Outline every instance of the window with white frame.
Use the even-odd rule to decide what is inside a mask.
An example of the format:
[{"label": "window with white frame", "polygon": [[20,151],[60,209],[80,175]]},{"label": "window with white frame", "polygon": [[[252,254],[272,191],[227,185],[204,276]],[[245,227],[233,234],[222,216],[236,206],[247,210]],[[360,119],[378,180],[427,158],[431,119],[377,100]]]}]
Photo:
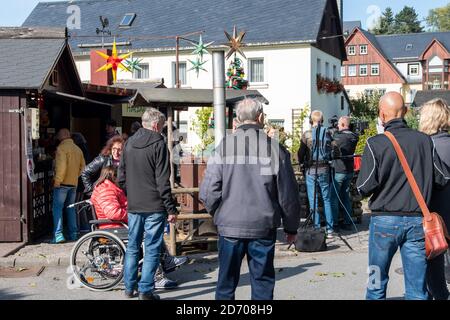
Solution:
[{"label": "window with white frame", "polygon": [[325,64],[325,77],[328,78],[330,77],[330,65],[327,61]]},{"label": "window with white frame", "polygon": [[356,65],[349,65],[348,70],[348,75],[349,77],[353,77],[357,75],[357,69]]},{"label": "window with white frame", "polygon": [[360,65],[359,68],[359,75],[362,76],[367,76],[368,74],[368,66],[366,65]]},{"label": "window with white frame", "polygon": [[346,66],[344,65],[345,66],[341,66],[341,77],[345,77],[346,75]]},{"label": "window with white frame", "polygon": [[322,74],[322,72],[321,59],[319,58],[317,58],[316,66],[317,74]]},{"label": "window with white frame", "polygon": [[418,63],[416,64],[408,64],[408,75],[413,76],[418,76],[419,74],[419,65]]},{"label": "window with white frame", "polygon": [[356,50],[354,45],[350,46],[348,48],[348,55],[356,55]]},{"label": "window with white frame", "polygon": [[333,66],[333,79],[336,79],[337,77],[337,68],[334,64]]},{"label": "window with white frame", "polygon": [[368,45],[360,45],[360,54],[363,55],[367,55],[368,53]]},{"label": "window with white frame", "polygon": [[380,74],[380,65],[378,64],[372,64],[371,67],[371,74],[372,76],[376,76]]},{"label": "window with white frame", "polygon": [[[186,62],[179,62],[179,76],[180,86],[185,85],[187,85],[187,66]],[[176,62],[172,62],[172,79],[173,79],[172,83],[173,87],[176,87]]]},{"label": "window with white frame", "polygon": [[263,83],[264,81],[264,59],[262,58],[253,58],[248,60],[249,70],[249,81],[252,83]]},{"label": "window with white frame", "polygon": [[138,68],[134,69],[133,74],[133,78],[136,79],[149,79],[149,64],[147,63],[143,63],[145,64],[138,64]]}]

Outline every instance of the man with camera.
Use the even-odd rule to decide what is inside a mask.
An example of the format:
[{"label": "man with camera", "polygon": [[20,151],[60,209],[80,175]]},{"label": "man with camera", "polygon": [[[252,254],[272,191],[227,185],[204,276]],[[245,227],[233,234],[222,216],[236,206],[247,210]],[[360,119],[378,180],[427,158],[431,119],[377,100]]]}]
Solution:
[{"label": "man with camera", "polygon": [[344,220],[342,229],[347,230],[351,229],[351,223],[352,207],[349,194],[350,190],[350,186],[353,176],[353,171],[354,164],[353,157],[358,141],[358,135],[350,131],[350,119],[347,115],[339,118],[337,125],[338,131],[332,136],[340,152],[340,157],[339,157],[333,161],[333,165],[334,173],[332,173],[333,181],[331,195],[333,218],[335,225],[335,231],[339,226],[339,204],[341,204],[344,210]]},{"label": "man with camera", "polygon": [[331,201],[331,190],[332,186],[330,176],[330,162],[332,158],[339,155],[339,151],[332,138],[328,129],[323,126],[323,112],[316,110],[311,113],[310,120],[311,130],[306,131],[302,136],[300,148],[298,154],[298,159],[300,164],[305,170],[306,182],[308,198],[311,211],[314,216],[314,227],[320,230],[321,221],[318,209],[318,188],[320,188],[322,196],[326,223],[327,235],[328,240],[334,238],[334,222]]}]

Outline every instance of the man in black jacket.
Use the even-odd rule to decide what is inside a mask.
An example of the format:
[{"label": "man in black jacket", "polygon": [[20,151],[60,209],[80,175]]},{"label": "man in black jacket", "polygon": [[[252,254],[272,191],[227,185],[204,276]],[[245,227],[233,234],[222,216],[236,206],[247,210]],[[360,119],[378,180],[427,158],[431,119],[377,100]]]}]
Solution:
[{"label": "man in black jacket", "polygon": [[343,229],[349,230],[351,228],[352,204],[350,198],[350,185],[353,178],[354,166],[354,161],[353,157],[358,141],[358,136],[350,130],[350,117],[344,116],[338,119],[338,131],[334,132],[333,139],[339,149],[340,155],[337,159],[333,161],[334,172],[333,176],[333,181],[331,193],[331,199],[333,215],[335,226],[335,230],[339,229],[339,204],[343,205],[344,215]]},{"label": "man in black jacket", "polygon": [[[361,170],[357,180],[357,187],[360,193],[365,196],[371,195],[369,206],[371,210],[371,217],[369,239],[369,277],[366,299],[385,299],[389,276],[389,269],[393,256],[399,247],[401,252],[405,282],[405,299],[427,299],[426,274],[427,263],[425,253],[425,243],[423,227],[423,216],[392,144],[385,135],[381,134],[368,139],[363,156]],[[404,118],[407,111],[402,96],[395,92],[389,92],[382,97],[379,104],[379,115],[385,129],[393,134],[398,141],[403,151],[414,176],[427,204],[429,206],[434,183],[444,186],[447,182],[449,170],[436,155],[433,143],[428,135],[408,128]]]},{"label": "man in black jacket", "polygon": [[[139,129],[126,143],[119,166],[119,185],[126,191],[128,199],[128,218],[129,236],[125,259],[124,278],[127,296],[132,296],[135,290],[138,289],[140,299],[149,300],[158,300],[159,296],[154,293],[154,276],[159,264],[160,249],[163,243],[163,235],[166,222],[175,223],[177,212],[176,205],[171,193],[170,180],[170,160],[169,153],[161,133],[165,120],[164,114],[153,108],[147,108],[142,117],[143,128]],[[141,280],[137,283],[139,253],[144,235],[145,230],[145,253]]]}]

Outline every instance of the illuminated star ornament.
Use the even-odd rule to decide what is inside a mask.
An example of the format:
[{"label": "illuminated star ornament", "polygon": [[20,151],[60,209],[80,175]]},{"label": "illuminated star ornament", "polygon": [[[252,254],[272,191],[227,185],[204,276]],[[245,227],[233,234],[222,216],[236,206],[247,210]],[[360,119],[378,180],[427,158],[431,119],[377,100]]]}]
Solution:
[{"label": "illuminated star ornament", "polygon": [[245,59],[246,57],[241,49],[244,46],[243,39],[246,33],[247,32],[240,32],[238,36],[237,33],[236,26],[234,26],[233,31],[233,36],[229,36],[231,35],[226,31],[224,31],[226,36],[230,42],[226,44],[226,45],[230,47],[230,48],[226,56],[226,60],[227,59],[234,53],[240,53]]},{"label": "illuminated star ornament", "polygon": [[207,70],[203,68],[203,64],[204,64],[208,61],[201,61],[199,57],[196,57],[198,58],[194,61],[188,59],[188,61],[192,64],[192,68],[187,71],[195,70],[197,74],[197,78],[198,77],[200,70],[207,71]]},{"label": "illuminated star ornament", "polygon": [[138,59],[138,58],[135,59],[131,57],[130,59],[125,60],[126,68],[130,70],[130,71],[139,70],[137,71],[142,71],[142,69],[139,65],[142,61],[142,59]]},{"label": "illuminated star ornament", "polygon": [[207,47],[211,45],[214,42],[210,42],[206,44],[204,44],[202,39],[202,35],[201,34],[198,43],[191,42],[195,44],[195,50],[191,53],[194,54],[195,54],[199,56],[201,61],[203,61],[203,56],[204,54],[208,54]]},{"label": "illuminated star ornament", "polygon": [[107,63],[103,66],[99,68],[96,72],[103,71],[107,71],[112,68],[113,79],[115,83],[117,79],[117,71],[119,68],[125,71],[131,72],[132,71],[125,66],[124,66],[122,62],[127,58],[133,54],[132,52],[118,56],[117,51],[116,42],[114,38],[113,46],[112,55],[110,56],[99,51],[95,52],[102,57],[107,60]]}]

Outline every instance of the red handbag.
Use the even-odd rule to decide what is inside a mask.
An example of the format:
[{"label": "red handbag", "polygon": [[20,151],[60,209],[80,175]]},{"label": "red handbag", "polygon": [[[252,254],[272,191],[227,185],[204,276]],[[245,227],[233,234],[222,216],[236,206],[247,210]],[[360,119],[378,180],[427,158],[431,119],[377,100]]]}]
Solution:
[{"label": "red handbag", "polygon": [[449,237],[446,226],[439,214],[434,212],[430,213],[422,194],[413,175],[402,150],[395,137],[390,132],[386,131],[384,133],[392,143],[406,175],[410,185],[424,217],[423,221],[423,225],[425,237],[426,256],[428,260],[430,260],[446,252],[448,248],[447,240]]}]

